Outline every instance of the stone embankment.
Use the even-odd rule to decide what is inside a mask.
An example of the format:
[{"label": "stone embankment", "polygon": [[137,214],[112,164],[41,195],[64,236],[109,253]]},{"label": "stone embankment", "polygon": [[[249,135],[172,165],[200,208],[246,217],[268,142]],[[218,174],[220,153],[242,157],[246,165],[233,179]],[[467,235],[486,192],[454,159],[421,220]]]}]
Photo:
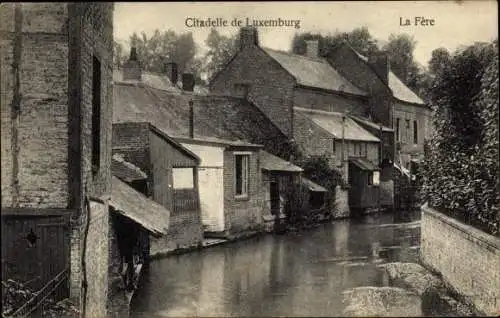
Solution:
[{"label": "stone embankment", "polygon": [[344,301],[346,305],[344,312],[345,316],[376,316],[380,317],[397,316],[417,317],[422,316],[446,316],[450,317],[463,316],[476,316],[475,312],[451,296],[442,279],[417,263],[406,263],[397,262],[382,264],[377,266],[383,273],[383,287],[376,287],[370,286],[354,288],[344,292]]}]

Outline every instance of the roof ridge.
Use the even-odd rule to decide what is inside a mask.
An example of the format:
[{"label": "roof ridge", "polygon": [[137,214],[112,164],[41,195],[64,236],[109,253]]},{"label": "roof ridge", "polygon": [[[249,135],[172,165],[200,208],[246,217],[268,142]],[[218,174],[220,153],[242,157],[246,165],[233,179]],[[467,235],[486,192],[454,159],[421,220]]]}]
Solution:
[{"label": "roof ridge", "polygon": [[281,54],[289,55],[290,56],[302,58],[311,60],[317,62],[325,63],[329,64],[327,60],[325,58],[321,57],[312,57],[305,55],[298,54],[290,52],[279,50],[263,47],[262,48],[262,49],[267,50]]}]

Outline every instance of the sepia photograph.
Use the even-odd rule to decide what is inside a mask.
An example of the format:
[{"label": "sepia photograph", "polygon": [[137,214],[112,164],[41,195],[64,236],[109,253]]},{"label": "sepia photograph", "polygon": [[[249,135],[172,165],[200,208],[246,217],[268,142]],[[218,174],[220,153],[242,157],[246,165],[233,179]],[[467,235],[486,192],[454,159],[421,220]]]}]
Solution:
[{"label": "sepia photograph", "polygon": [[500,317],[500,269],[498,3],[492,0],[429,1],[53,2],[4,2],[0,4],[1,198],[2,317],[137,318],[166,317]]}]

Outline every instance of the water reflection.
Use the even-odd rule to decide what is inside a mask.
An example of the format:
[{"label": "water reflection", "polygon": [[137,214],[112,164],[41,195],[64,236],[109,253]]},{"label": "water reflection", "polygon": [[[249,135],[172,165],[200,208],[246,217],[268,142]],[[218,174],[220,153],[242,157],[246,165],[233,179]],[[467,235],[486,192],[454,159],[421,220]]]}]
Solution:
[{"label": "water reflection", "polygon": [[[391,215],[372,215],[360,220],[342,220],[308,231],[280,236],[269,235],[203,250],[185,255],[175,256],[152,262],[148,276],[133,301],[133,316],[336,316],[342,316],[344,308],[342,292],[356,287],[367,286],[383,286],[382,273],[375,267],[382,262],[398,260],[416,261],[418,241],[420,230],[418,226],[410,226]],[[419,213],[405,218],[405,222],[413,222],[418,219]]]}]

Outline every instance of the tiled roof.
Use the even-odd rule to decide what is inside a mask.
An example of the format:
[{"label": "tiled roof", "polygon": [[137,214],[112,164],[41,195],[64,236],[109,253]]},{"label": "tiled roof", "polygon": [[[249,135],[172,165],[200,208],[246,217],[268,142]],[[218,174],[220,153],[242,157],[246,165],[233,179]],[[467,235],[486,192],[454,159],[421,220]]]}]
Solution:
[{"label": "tiled roof", "polygon": [[160,90],[143,85],[116,83],[113,90],[114,103],[113,108],[113,123],[132,122],[148,122],[172,137],[189,137],[189,101],[194,100],[194,131],[195,137],[211,137],[235,141],[250,141],[249,136],[261,135],[265,132],[269,133],[271,128],[277,129],[255,106],[244,100],[232,97],[207,95],[203,96]]},{"label": "tiled roof", "polygon": [[188,144],[193,143],[199,143],[204,144],[202,143],[213,144],[218,144],[222,146],[234,146],[255,147],[262,147],[261,145],[255,144],[240,140],[229,140],[213,137],[197,137],[193,138],[185,137],[175,137],[175,140],[180,143]]},{"label": "tiled roof", "polygon": [[140,168],[124,160],[123,157],[118,154],[114,154],[112,158],[112,164],[111,166],[112,174],[117,177],[123,181],[128,182],[147,179],[147,174],[143,172]]},{"label": "tiled roof", "polygon": [[312,58],[305,56],[282,52],[264,48],[263,50],[276,61],[297,80],[298,84],[305,86],[343,92],[351,94],[366,96],[368,94],[351,83],[337,72],[326,60],[319,58]]},{"label": "tiled roof", "polygon": [[[409,88],[391,71],[389,71],[388,82],[389,87],[392,91],[394,97],[402,101],[419,104],[425,104],[425,102]],[[360,59],[367,63],[368,63],[368,58],[355,50],[351,47],[350,47],[356,54]]]},{"label": "tiled roof", "polygon": [[380,142],[379,138],[378,138],[363,128],[352,119],[350,117],[346,116],[344,124],[344,134],[342,134],[343,128],[343,124],[342,119],[343,115],[342,113],[313,110],[296,107],[293,109],[300,114],[304,115],[318,126],[330,133],[335,139],[342,139],[343,135],[346,140],[364,141],[373,142]]},{"label": "tiled roof", "polygon": [[291,163],[271,154],[267,152],[262,150],[260,153],[260,165],[263,170],[272,171],[276,171],[297,172],[302,172],[303,169]]},{"label": "tiled roof", "polygon": [[327,192],[329,191],[325,188],[304,177],[302,177],[302,182],[310,191],[317,192]]},{"label": "tiled roof", "polygon": [[[174,86],[166,74],[157,73],[142,71],[141,81],[131,80],[123,80],[123,69],[114,69],[113,72],[113,83],[136,84],[143,84],[156,89],[178,93],[182,91],[182,83],[177,83]],[[204,95],[208,93],[208,89],[205,87],[199,85],[195,85],[193,93],[200,95]]]},{"label": "tiled roof", "polygon": [[391,128],[375,123],[367,119],[356,116],[349,115],[351,116],[348,117],[350,117],[356,121],[361,123],[378,130],[380,129],[380,126],[382,126],[382,131],[387,132],[391,132],[395,131]]},{"label": "tiled roof", "polygon": [[135,190],[116,177],[112,175],[112,187],[110,204],[117,212],[141,225],[155,235],[166,235],[168,232],[170,212],[164,207],[158,203],[148,198],[139,192]]},{"label": "tiled roof", "polygon": [[381,169],[368,160],[364,158],[350,158],[349,161],[350,162],[357,166],[360,169],[366,171],[376,171]]}]

